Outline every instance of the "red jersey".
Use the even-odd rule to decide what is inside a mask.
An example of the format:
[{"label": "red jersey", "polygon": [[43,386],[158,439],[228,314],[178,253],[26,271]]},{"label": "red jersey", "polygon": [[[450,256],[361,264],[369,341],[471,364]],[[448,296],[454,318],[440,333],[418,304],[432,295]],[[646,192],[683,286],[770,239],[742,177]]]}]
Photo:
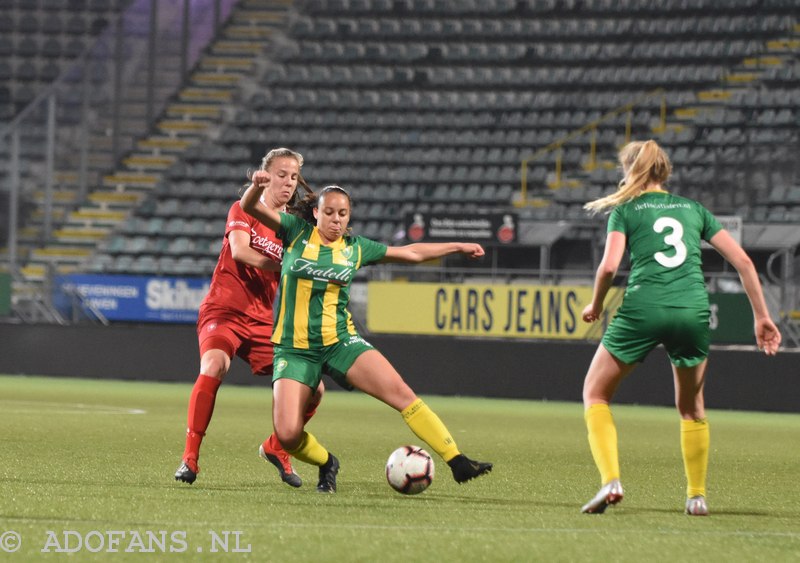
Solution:
[{"label": "red jersey", "polygon": [[205,307],[220,307],[237,311],[257,320],[271,324],[273,320],[273,302],[277,289],[280,276],[280,271],[266,271],[238,262],[233,259],[228,237],[230,231],[241,230],[250,234],[250,247],[277,262],[281,262],[283,251],[282,241],[273,231],[242,210],[237,200],[231,207],[228,214],[224,239],[218,262],[213,273],[209,291],[201,305],[201,309]]}]

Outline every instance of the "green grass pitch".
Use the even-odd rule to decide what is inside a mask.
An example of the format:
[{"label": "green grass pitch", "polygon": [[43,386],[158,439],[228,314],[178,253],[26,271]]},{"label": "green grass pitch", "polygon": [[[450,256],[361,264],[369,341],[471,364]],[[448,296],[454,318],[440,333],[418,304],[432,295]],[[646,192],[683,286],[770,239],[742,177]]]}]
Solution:
[{"label": "green grass pitch", "polygon": [[580,404],[429,396],[424,399],[441,416],[466,454],[496,464],[492,474],[461,486],[453,482],[447,467],[437,456],[434,485],[418,496],[403,496],[390,489],[384,478],[384,462],[395,447],[418,442],[395,411],[360,393],[329,392],[309,428],[342,462],[337,495],[316,494],[316,468],[296,463],[305,486],[295,490],[278,481],[276,470],[257,456],[258,443],[271,431],[269,389],[223,385],[202,451],[198,481],[191,486],[172,480],[181,455],[190,383],[178,384],[0,376],[0,492],[0,549],[20,548],[11,556],[0,550],[0,561],[163,561],[242,560],[288,562],[355,561],[775,561],[800,561],[800,486],[798,482],[800,415],[710,411],[712,442],[708,495],[711,517],[702,518],[683,515],[684,479],[679,447],[678,416],[672,408],[614,406],[618,429],[625,500],[602,515],[580,515],[579,507],[595,493],[600,483],[589,452]]}]

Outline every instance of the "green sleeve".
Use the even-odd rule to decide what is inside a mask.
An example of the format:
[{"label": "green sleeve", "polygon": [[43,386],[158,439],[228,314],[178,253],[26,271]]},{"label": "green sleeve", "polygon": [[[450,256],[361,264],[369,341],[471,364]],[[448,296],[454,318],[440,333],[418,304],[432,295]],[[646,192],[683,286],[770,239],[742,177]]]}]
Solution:
[{"label": "green sleeve", "polygon": [[701,234],[701,238],[706,241],[708,241],[723,228],[720,222],[715,218],[713,214],[700,204],[698,204],[701,210],[701,215],[703,219],[703,228]]},{"label": "green sleeve", "polygon": [[620,207],[616,207],[611,213],[609,217],[607,228],[608,233],[615,231],[623,232],[622,233],[627,235],[627,232],[623,214]]},{"label": "green sleeve", "polygon": [[383,259],[387,251],[387,246],[381,243],[360,236],[357,237],[359,246],[361,250],[360,266],[364,266],[375,263]]}]

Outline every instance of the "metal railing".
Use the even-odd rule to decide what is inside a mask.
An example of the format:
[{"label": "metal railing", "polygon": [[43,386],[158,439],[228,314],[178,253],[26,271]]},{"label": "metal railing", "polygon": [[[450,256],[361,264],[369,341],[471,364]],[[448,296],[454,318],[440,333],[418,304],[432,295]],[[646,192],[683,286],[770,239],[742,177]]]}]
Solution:
[{"label": "metal railing", "polygon": [[[85,48],[50,84],[43,88],[5,125],[0,124],[0,161],[7,161],[5,171],[0,170],[0,269],[10,273],[16,287],[30,283],[20,270],[34,251],[54,242],[54,233],[69,212],[85,202],[90,191],[102,184],[103,177],[120,166],[123,156],[134,149],[136,141],[147,134],[204,49],[231,13],[236,0],[184,0],[173,2],[154,0],[131,0],[123,11],[113,16],[103,31],[95,37],[83,36]],[[24,298],[36,299],[36,287],[31,287]]]},{"label": "metal railing", "polygon": [[[529,197],[530,188],[528,178],[530,165],[541,160],[555,152],[554,173],[556,178],[547,188],[551,189],[561,187],[563,147],[572,140],[588,135],[588,160],[584,167],[585,171],[590,171],[597,167],[597,132],[599,128],[610,123],[620,115],[627,114],[623,136],[623,144],[631,141],[633,113],[634,109],[656,98],[660,98],[658,108],[659,124],[652,131],[657,132],[664,132],[666,125],[666,97],[663,89],[659,88],[649,92],[635,99],[631,102],[614,109],[604,114],[599,118],[590,122],[545,146],[522,159],[521,164],[521,181],[519,198],[514,202],[516,206],[521,207],[541,204],[542,197]],[[615,122],[613,126],[619,126]]]}]

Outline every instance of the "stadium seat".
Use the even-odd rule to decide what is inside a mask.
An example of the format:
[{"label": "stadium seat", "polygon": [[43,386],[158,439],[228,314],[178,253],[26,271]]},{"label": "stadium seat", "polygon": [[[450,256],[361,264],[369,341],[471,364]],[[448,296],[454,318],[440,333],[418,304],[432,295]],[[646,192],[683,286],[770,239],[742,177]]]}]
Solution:
[{"label": "stadium seat", "polygon": [[[796,124],[797,88],[768,83],[731,88],[731,100],[704,104],[697,94],[720,86],[738,61],[765,53],[765,40],[786,32],[785,8],[744,0],[725,5],[704,0],[655,2],[492,0],[449,3],[430,0],[322,0],[297,3],[291,25],[254,85],[242,90],[234,122],[220,127],[216,141],[189,149],[170,172],[148,212],[166,220],[160,228],[176,233],[172,240],[183,250],[186,237],[214,228],[208,235],[218,245],[223,227],[207,219],[224,217],[244,170],[258,162],[252,157],[275,139],[306,154],[305,174],[316,182],[334,181],[352,185],[357,202],[353,210],[365,232],[390,241],[399,228],[390,219],[418,208],[469,211],[478,203],[489,209],[508,207],[519,190],[521,160],[657,86],[663,86],[670,127],[658,132],[660,98],[638,106],[630,115],[633,136],[653,136],[667,146],[676,168],[675,178],[690,191],[706,182],[742,187],[741,162],[749,156],[740,141],[772,147],[787,143],[786,131]],[[593,171],[583,172],[588,156],[588,137],[574,138],[563,145],[561,158],[565,176],[580,175],[581,187],[551,191],[544,184],[553,174],[556,153],[528,165],[527,179],[543,198],[554,196],[563,203],[530,211],[536,215],[584,220],[578,206],[617,184],[619,174],[612,166],[617,145],[624,140],[628,115],[620,113],[597,130],[598,161]],[[64,36],[41,41],[34,55],[54,58],[67,38],[86,42],[94,18],[107,16],[102,0],[83,1],[92,14],[55,13],[63,19]],[[732,210],[748,203],[732,188],[710,198],[715,206]],[[763,70],[770,79],[786,75],[797,81],[797,70],[784,64]],[[753,176],[752,187],[762,196],[774,178]],[[767,149],[753,156],[752,164],[765,165],[765,159],[784,153]],[[37,78],[47,80],[55,68],[39,64]],[[673,120],[673,111],[695,109],[696,115]],[[754,19],[737,11],[756,7],[765,12]],[[763,217],[792,217],[790,208]],[[201,180],[210,186],[199,190]]]},{"label": "stadium seat", "polygon": [[24,34],[35,34],[40,30],[40,24],[39,19],[35,13],[23,13],[18,19],[16,23],[16,30]]},{"label": "stadium seat", "polygon": [[47,14],[41,17],[40,22],[40,30],[44,37],[50,37],[61,34],[64,28],[64,22],[60,14],[53,13],[51,14]]},{"label": "stadium seat", "polygon": [[6,58],[11,56],[14,52],[15,48],[14,43],[10,36],[5,36],[0,36],[0,57]]},{"label": "stadium seat", "polygon": [[88,32],[88,27],[85,18],[80,14],[76,14],[67,18],[64,29],[65,33],[72,35],[82,35]]},{"label": "stadium seat", "polygon": [[34,37],[24,37],[18,41],[15,51],[18,56],[23,57],[35,57],[39,52],[39,48],[38,39]]}]

